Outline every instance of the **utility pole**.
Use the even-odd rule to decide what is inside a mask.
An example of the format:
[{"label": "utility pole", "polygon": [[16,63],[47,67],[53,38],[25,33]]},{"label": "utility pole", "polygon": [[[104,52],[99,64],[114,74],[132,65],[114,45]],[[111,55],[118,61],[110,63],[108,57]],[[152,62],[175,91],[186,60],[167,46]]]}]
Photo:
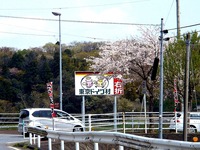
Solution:
[{"label": "utility pole", "polygon": [[179,3],[180,5],[179,0],[176,0],[176,4],[177,16],[177,39],[180,39],[180,10],[179,7],[180,9],[179,5]]},{"label": "utility pole", "polygon": [[189,74],[190,66],[189,68],[190,60],[190,35],[188,32],[186,42],[186,60],[185,64],[186,62],[185,71],[185,84],[184,89],[185,87],[184,93],[185,91],[184,106],[184,119],[183,130],[184,132],[183,137],[184,135],[183,140],[186,141],[187,141],[187,137],[188,121],[188,99],[189,95],[188,97],[189,91]]}]

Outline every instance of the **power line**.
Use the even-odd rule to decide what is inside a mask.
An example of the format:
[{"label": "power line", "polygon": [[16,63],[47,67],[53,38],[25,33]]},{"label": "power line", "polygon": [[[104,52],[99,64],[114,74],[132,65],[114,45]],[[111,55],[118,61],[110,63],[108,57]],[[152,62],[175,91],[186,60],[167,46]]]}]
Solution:
[{"label": "power line", "polygon": [[[198,24],[194,24],[180,27],[180,29],[187,28],[191,27],[198,26],[200,25],[200,23],[196,23]],[[172,29],[167,29],[168,31],[173,30],[177,30],[177,28],[170,28]]]},{"label": "power line", "polygon": [[173,0],[169,11],[166,19],[165,24],[165,26],[168,19],[170,13],[173,5],[174,4],[174,0]]},{"label": "power line", "polygon": [[[55,38],[55,35],[45,34],[34,34],[24,33],[10,32],[0,31],[1,33],[10,34],[24,35],[26,36],[30,35],[35,36],[54,36]],[[93,37],[83,36],[71,34],[66,34],[62,33],[63,36],[66,36],[64,35],[69,36],[78,37],[91,39],[96,40],[111,40],[109,39],[101,38],[97,37]],[[26,19],[41,20],[47,20],[52,21],[56,21],[58,20],[49,19],[33,18],[18,17],[14,16],[0,16],[1,17],[13,18],[18,19]],[[21,28],[23,28],[32,30],[46,32],[55,34],[55,32],[49,31],[39,30],[31,28],[23,27]],[[22,26],[12,25],[11,26],[21,27]],[[5,23],[0,23],[0,24],[4,24]],[[8,25],[10,24],[6,24],[4,25]]]},{"label": "power line", "polygon": [[[72,20],[60,20],[63,22],[67,22],[82,23],[86,23],[101,24],[108,24],[123,25],[129,25],[133,26],[131,25],[142,26],[159,26],[159,24],[148,24],[136,23],[132,23],[116,22],[104,22],[92,21],[88,21]],[[55,19],[50,19],[38,18],[24,17],[12,16],[8,16],[0,15],[0,17],[7,18],[23,19],[34,20],[38,20],[53,21],[59,21]]]},{"label": "power line", "polygon": [[[12,34],[26,36],[32,35],[30,36],[46,36],[50,37],[48,36],[55,37],[56,37],[56,35],[44,34],[36,34],[26,33],[12,32],[0,31],[0,33],[1,33],[5,34],[3,33],[8,34]],[[103,40],[106,41],[111,39],[106,39],[102,38],[94,37],[83,36],[70,34],[62,34],[62,36],[69,36],[78,37],[91,39],[96,40]]]},{"label": "power line", "polygon": [[37,34],[25,33],[11,32],[0,31],[0,33],[13,34],[22,35],[26,35],[39,36],[51,36],[55,37],[55,35],[51,35],[43,34]]},{"label": "power line", "polygon": [[92,5],[79,6],[69,7],[62,7],[58,9],[68,9],[77,8],[92,7],[97,7],[106,6],[121,5],[133,3],[141,2],[146,1],[150,1],[148,0],[137,0],[133,1],[122,2],[114,3],[106,4]]},{"label": "power line", "polygon": [[8,26],[10,26],[20,28],[31,30],[35,31],[39,31],[44,32],[51,33],[55,34],[56,32],[49,31],[45,30],[41,30],[33,28],[23,26],[19,26],[14,24],[10,25],[12,24],[2,23],[0,23],[1,24]]},{"label": "power line", "polygon": [[110,6],[119,5],[123,5],[133,3],[137,3],[147,1],[151,1],[149,0],[133,0],[131,1],[122,2],[110,3],[105,4],[91,5],[75,6],[66,7],[52,8],[11,8],[13,9],[8,8],[0,9],[0,11],[4,10],[8,11],[12,11],[19,10],[17,11],[22,10],[22,11],[25,10],[29,10],[27,11],[34,10],[45,10],[60,9],[75,9],[80,8],[95,7]]},{"label": "power line", "polygon": [[[200,31],[194,31],[189,33],[191,33],[191,34],[196,32],[199,33]],[[174,38],[178,36],[176,36],[171,36],[168,38]],[[187,34],[181,34],[183,35],[179,35],[182,37]]]},{"label": "power line", "polygon": [[[104,24],[108,24],[125,25],[129,25],[146,26],[161,26],[158,24],[144,24],[134,23],[130,23],[114,22],[102,22],[92,21],[88,21],[72,20],[60,20],[63,22],[67,22],[84,23],[89,23]],[[12,16],[8,16],[0,15],[0,17],[8,18],[21,19],[38,20],[55,21],[59,21],[55,19],[50,19],[38,18],[22,17]],[[19,33],[11,32],[1,32],[4,33],[13,34],[26,35],[43,36],[56,36],[54,35],[50,35],[34,34]],[[181,29],[186,28],[197,26],[199,26],[200,24],[200,23],[196,23],[198,24],[194,24],[180,27]],[[74,35],[67,34],[67,35],[81,37],[92,39],[103,39],[101,38],[89,37]],[[168,31],[172,30],[176,30],[178,28],[170,28],[172,29],[167,29]],[[173,37],[172,35],[171,39]],[[49,30],[48,32],[50,32]]]}]

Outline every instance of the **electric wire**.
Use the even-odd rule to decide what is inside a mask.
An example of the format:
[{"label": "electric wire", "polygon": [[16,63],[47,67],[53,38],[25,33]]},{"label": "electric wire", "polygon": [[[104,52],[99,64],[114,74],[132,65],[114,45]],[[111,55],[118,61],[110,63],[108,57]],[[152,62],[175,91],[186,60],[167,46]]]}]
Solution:
[{"label": "electric wire", "polygon": [[170,14],[171,10],[175,0],[173,0],[171,5],[170,9],[166,18],[166,20],[164,24],[166,25],[166,24],[168,20],[168,18]]},{"label": "electric wire", "polygon": [[62,10],[60,9],[72,9],[81,8],[96,7],[108,6],[123,5],[133,3],[137,3],[147,1],[151,1],[149,0],[132,0],[134,1],[119,2],[113,3],[101,4],[95,5],[91,5],[75,6],[62,7],[52,8],[6,8],[0,9],[0,11],[6,11],[4,10],[9,11],[14,11],[18,10],[16,11],[22,10],[20,11],[29,10],[27,11],[34,10],[47,10],[58,9]]},{"label": "electric wire", "polygon": [[[197,24],[188,25],[180,27],[180,29],[187,28],[191,27],[198,26],[200,25],[200,23],[195,23]],[[177,30],[177,28],[173,28],[169,29],[166,30],[170,31],[173,30]]]},{"label": "electric wire", "polygon": [[[88,21],[72,20],[60,20],[63,22],[67,22],[82,23],[89,23],[104,24],[110,24],[125,25],[130,25],[145,26],[159,26],[159,24],[145,24],[135,23],[131,23],[115,22],[102,22],[92,21]],[[39,20],[54,21],[59,21],[55,19],[50,19],[38,18],[22,17],[12,16],[8,16],[0,15],[0,17],[11,18],[20,19],[24,19]],[[196,23],[196,24],[189,25],[180,27],[180,29],[187,28],[191,27],[198,26],[200,25],[200,23]],[[178,29],[176,28],[170,28],[172,29],[166,29],[169,31]],[[174,37],[176,36],[171,36],[171,38]]]},{"label": "electric wire", "polygon": [[[103,24],[107,24],[122,25],[126,25],[143,26],[160,26],[157,24],[145,24],[135,23],[131,23],[115,22],[102,22],[92,21],[88,21],[72,20],[61,20],[61,22],[66,22],[83,23],[88,23]],[[50,21],[59,21],[56,19],[52,19],[36,18],[24,17],[12,16],[8,16],[0,15],[0,17],[8,18],[21,19],[37,20]],[[107,39],[96,37],[79,36],[77,35],[67,34],[66,35],[71,36],[73,36],[85,38],[96,40],[109,40],[111,39]],[[48,35],[32,34],[22,33],[21,35],[27,35],[40,36],[56,36],[54,35]],[[20,35],[21,33],[9,32],[2,32],[0,33],[16,34]],[[43,29],[42,32],[47,32],[56,34],[54,33],[56,32],[47,31],[43,31]],[[35,30],[37,29],[28,28],[27,29]],[[37,31],[41,31],[41,30],[37,30]],[[65,35],[65,34],[64,34],[61,35]],[[15,24],[14,26],[16,26]],[[19,27],[18,25],[17,27]],[[24,26],[23,28],[25,28]]]},{"label": "electric wire", "polygon": [[15,25],[11,24],[13,25],[5,23],[0,23],[0,24],[4,25],[9,26],[20,28],[26,29],[34,31],[38,31],[43,32],[52,33],[56,34],[56,32],[54,32],[46,30],[41,30],[33,28],[23,26]]},{"label": "electric wire", "polygon": [[68,9],[71,8],[69,9],[73,8],[77,8],[92,7],[97,7],[108,6],[121,5],[133,3],[141,2],[146,1],[150,1],[148,0],[136,0],[132,1],[122,2],[114,3],[106,4],[92,5],[79,6],[71,7],[62,7],[58,9]]},{"label": "electric wire", "polygon": [[[131,25],[144,26],[159,26],[159,24],[148,24],[136,23],[132,23],[116,22],[103,22],[93,21],[89,21],[73,20],[61,20],[61,22],[69,22],[82,23],[86,23],[101,24],[108,24],[123,25],[129,25],[133,26]],[[59,21],[56,19],[52,19],[38,18],[26,17],[10,16],[0,15],[0,17],[7,18],[23,19],[33,20],[37,20],[50,21]]]},{"label": "electric wire", "polygon": [[[56,35],[54,34],[37,34],[25,33],[13,32],[1,31],[0,29],[0,33],[5,34],[12,34],[26,36],[31,36],[29,35],[34,36],[45,36],[52,37],[56,37]],[[98,40],[109,41],[112,39],[108,39],[96,37],[83,36],[79,35],[69,34],[62,33],[62,36],[67,36],[68,37],[69,36],[74,37],[85,38],[94,40]],[[49,33],[53,33],[55,32],[51,32]],[[42,30],[37,30],[40,31]],[[47,30],[46,32],[48,32]]]},{"label": "electric wire", "polygon": [[[12,34],[26,36],[31,36],[29,35],[34,36],[43,36],[52,37],[56,37],[56,35],[46,34],[36,34],[26,33],[12,32],[0,31],[0,33],[5,34],[3,33],[8,34]],[[69,36],[78,37],[90,39],[97,40],[110,41],[111,39],[100,38],[98,37],[92,37],[84,36],[69,34],[62,34],[62,36],[67,36],[68,37]]]},{"label": "electric wire", "polygon": [[55,35],[39,34],[34,34],[28,33],[24,33],[12,32],[0,31],[0,33],[13,34],[22,35],[26,35],[39,36],[51,36],[55,37]]},{"label": "electric wire", "polygon": [[[63,22],[67,22],[84,23],[90,23],[105,24],[109,24],[126,25],[132,25],[143,26],[141,25],[146,26],[159,26],[159,24],[147,24],[131,23],[115,22],[102,22],[92,21],[88,21],[72,20],[60,20]],[[25,19],[38,20],[55,21],[59,21],[55,19],[50,19],[38,18],[22,17],[12,16],[8,16],[0,15],[0,17],[10,18],[21,19]],[[104,38],[88,37],[75,35],[69,34],[67,34],[67,35],[80,37],[92,39],[102,39]],[[180,27],[181,29],[186,28],[197,26],[199,26],[200,24],[200,23],[196,23],[198,24],[194,24]],[[21,33],[21,35],[30,35],[41,36],[39,35],[41,34],[31,34]],[[176,28],[170,28],[172,29],[166,29],[169,31],[178,29]],[[55,32],[47,31],[39,30],[45,32],[53,33]],[[41,35],[42,36],[56,36],[54,35]],[[12,32],[3,32],[6,33],[12,34]],[[173,38],[177,36],[172,36],[168,38]],[[20,36],[20,33],[14,33],[13,31],[13,34],[19,34]],[[30,29],[33,30],[37,30],[35,29]],[[200,32],[200,31],[196,31],[196,32]],[[185,35],[183,34],[184,35],[179,35],[181,36]]]},{"label": "electric wire", "polygon": [[[194,32],[189,32],[192,34],[196,32],[199,33],[200,31],[192,31]],[[177,35],[175,36],[171,36],[168,38],[173,38],[177,37]],[[179,36],[182,37],[186,34],[182,34],[182,35]],[[190,45],[194,45],[196,44],[192,44]]]}]

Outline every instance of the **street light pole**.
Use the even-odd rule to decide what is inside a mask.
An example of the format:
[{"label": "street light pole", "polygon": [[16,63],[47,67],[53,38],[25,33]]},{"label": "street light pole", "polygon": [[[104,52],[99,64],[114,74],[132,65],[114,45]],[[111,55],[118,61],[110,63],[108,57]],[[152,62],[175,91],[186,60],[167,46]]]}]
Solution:
[{"label": "street light pole", "polygon": [[163,137],[162,121],[163,117],[162,114],[163,116],[163,17],[161,20],[161,28],[160,43],[160,91],[159,106],[159,138],[162,139]]},{"label": "street light pole", "polygon": [[163,18],[161,18],[161,28],[160,43],[160,91],[159,106],[159,138],[162,139],[163,137],[163,84],[164,80],[163,65],[164,60],[163,53],[163,41],[167,41],[171,38],[164,38],[164,35],[162,34],[167,34],[168,32],[168,30],[163,30]]},{"label": "street light pole", "polygon": [[59,66],[60,76],[60,110],[62,110],[62,58],[61,43],[61,13],[56,12],[52,12],[53,15],[55,16],[59,16],[59,52],[60,58],[59,56],[60,63],[59,61],[60,68]]}]

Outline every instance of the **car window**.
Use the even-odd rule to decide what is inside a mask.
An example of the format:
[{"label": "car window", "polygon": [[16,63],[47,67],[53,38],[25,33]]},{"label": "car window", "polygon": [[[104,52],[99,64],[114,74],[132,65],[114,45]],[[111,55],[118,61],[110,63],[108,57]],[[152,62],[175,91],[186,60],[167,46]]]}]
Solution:
[{"label": "car window", "polygon": [[40,117],[51,118],[52,114],[51,116],[51,111],[49,110],[37,110],[39,111],[35,111],[32,115],[35,117]]},{"label": "car window", "polygon": [[21,118],[25,118],[29,116],[29,111],[25,110],[21,110],[23,111],[20,111],[20,113],[19,117]]},{"label": "car window", "polygon": [[40,117],[42,117],[51,118],[52,116],[51,111],[49,110],[42,110],[44,111],[40,111]]},{"label": "car window", "polygon": [[182,115],[179,113],[177,113],[177,117],[180,117]]},{"label": "car window", "polygon": [[200,120],[200,114],[190,114],[190,119],[196,119]]},{"label": "car window", "polygon": [[35,117],[40,117],[40,112],[39,111],[35,111],[35,113],[34,111],[32,115]]}]

